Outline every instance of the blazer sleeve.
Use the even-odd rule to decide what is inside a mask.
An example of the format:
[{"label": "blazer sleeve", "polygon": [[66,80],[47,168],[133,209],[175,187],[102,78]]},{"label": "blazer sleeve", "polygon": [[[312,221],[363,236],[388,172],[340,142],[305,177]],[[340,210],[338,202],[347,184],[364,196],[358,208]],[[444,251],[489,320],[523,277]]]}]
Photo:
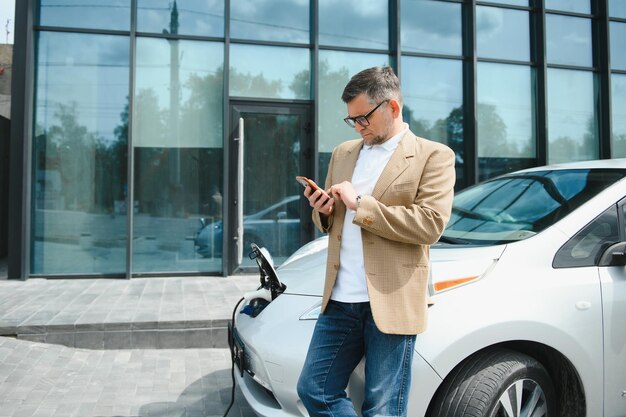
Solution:
[{"label": "blazer sleeve", "polygon": [[[332,226],[335,212],[335,209],[329,216],[321,215],[315,208],[312,212],[312,218],[313,222],[319,230],[323,233],[328,233],[328,232]],[[333,169],[335,158],[336,148],[332,153],[325,182],[324,190],[328,190],[331,186],[333,184],[332,179]]]},{"label": "blazer sleeve", "polygon": [[446,146],[437,144],[426,160],[413,203],[408,206],[387,206],[371,196],[362,196],[353,222],[369,232],[389,240],[412,244],[424,244],[429,245],[435,243],[443,232],[450,217],[455,183],[455,156],[453,151]]}]

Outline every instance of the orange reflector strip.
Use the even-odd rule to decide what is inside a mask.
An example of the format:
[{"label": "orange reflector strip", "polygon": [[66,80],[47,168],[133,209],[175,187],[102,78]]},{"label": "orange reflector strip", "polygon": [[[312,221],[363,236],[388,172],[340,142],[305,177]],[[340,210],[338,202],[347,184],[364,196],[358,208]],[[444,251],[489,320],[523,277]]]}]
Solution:
[{"label": "orange reflector strip", "polygon": [[472,277],[467,277],[449,280],[434,283],[434,287],[435,291],[441,291],[460,285],[473,280],[477,279],[479,276],[470,276]]}]

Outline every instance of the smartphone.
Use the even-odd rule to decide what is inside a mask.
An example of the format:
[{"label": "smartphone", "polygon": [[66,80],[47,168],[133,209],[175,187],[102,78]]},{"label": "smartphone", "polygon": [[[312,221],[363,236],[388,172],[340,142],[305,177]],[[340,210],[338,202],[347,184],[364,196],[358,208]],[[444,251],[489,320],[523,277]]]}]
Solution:
[{"label": "smartphone", "polygon": [[315,191],[316,190],[321,190],[321,188],[312,180],[304,176],[296,176],[296,180],[304,187],[309,186]]}]

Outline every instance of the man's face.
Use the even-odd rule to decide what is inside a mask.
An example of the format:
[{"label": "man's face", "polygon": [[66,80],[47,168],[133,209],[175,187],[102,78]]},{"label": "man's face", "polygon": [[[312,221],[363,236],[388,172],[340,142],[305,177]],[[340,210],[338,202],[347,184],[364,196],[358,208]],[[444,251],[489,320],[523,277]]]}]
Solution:
[{"label": "man's face", "polygon": [[[367,117],[369,125],[364,127],[356,123],[354,128],[362,137],[366,145],[373,145],[382,143],[389,139],[393,123],[393,119],[388,106],[388,102],[384,103],[370,115]],[[375,108],[378,103],[371,104],[366,94],[361,94],[347,104],[348,116],[353,117],[361,116],[365,115]]]}]

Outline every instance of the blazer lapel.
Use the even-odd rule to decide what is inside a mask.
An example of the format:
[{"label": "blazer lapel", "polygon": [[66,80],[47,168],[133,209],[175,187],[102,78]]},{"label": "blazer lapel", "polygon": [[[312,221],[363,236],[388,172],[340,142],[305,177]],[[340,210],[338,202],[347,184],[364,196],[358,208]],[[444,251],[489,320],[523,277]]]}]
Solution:
[{"label": "blazer lapel", "polygon": [[379,200],[393,182],[402,172],[408,168],[409,164],[409,159],[415,156],[415,147],[412,142],[415,140],[415,136],[409,131],[407,131],[395,150],[386,166],[383,170],[373,190],[372,195],[375,199]]},{"label": "blazer lapel", "polygon": [[341,166],[337,166],[335,175],[333,175],[334,179],[334,183],[339,183],[345,181],[351,181],[352,177],[356,164],[360,151],[363,146],[363,140],[355,142],[355,144],[346,150],[346,156],[342,160]]}]

